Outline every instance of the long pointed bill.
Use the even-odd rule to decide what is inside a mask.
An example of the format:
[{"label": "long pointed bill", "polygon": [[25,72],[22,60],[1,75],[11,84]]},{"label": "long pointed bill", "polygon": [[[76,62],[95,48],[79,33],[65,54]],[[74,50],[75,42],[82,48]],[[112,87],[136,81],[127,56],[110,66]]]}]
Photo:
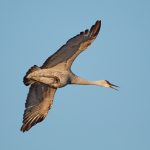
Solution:
[{"label": "long pointed bill", "polygon": [[118,91],[117,87],[118,88],[120,87],[111,83],[110,84],[110,88],[111,88]]}]

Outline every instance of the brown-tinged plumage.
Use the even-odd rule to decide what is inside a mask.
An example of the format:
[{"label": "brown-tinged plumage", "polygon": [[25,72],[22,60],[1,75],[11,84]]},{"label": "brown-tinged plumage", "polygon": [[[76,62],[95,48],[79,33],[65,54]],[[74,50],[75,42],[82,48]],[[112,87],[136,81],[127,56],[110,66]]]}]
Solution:
[{"label": "brown-tinged plumage", "polygon": [[29,90],[29,94],[28,94],[26,103],[25,104],[26,110],[25,108],[23,119],[23,124],[21,128],[22,131],[28,131],[31,127],[37,123],[42,121],[46,116],[53,103],[54,93],[55,95],[56,89],[57,88],[52,88],[49,86],[45,84],[36,82],[33,84],[32,84]]},{"label": "brown-tinged plumage", "polygon": [[28,96],[27,97],[23,119],[23,124],[21,128],[23,132],[27,131],[33,126],[39,122],[40,122],[47,116],[48,112],[52,105],[54,96],[55,93],[57,88],[60,88],[65,86],[68,84],[94,85],[96,85],[116,89],[117,86],[113,84],[106,80],[93,81],[89,81],[75,75],[71,70],[71,66],[76,57],[83,51],[94,41],[98,34],[101,26],[101,21],[96,21],[96,23],[92,26],[90,30],[87,29],[69,40],[55,53],[47,59],[41,67],[39,67],[35,65],[28,70],[23,80],[25,85],[31,85]]}]

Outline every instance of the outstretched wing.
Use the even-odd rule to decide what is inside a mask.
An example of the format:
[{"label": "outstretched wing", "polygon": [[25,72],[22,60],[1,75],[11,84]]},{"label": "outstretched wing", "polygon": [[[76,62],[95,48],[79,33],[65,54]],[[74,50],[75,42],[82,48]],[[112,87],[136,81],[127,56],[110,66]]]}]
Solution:
[{"label": "outstretched wing", "polygon": [[68,40],[66,44],[62,46],[59,50],[47,59],[42,66],[42,68],[50,68],[56,66],[60,66],[61,69],[69,69],[71,66],[75,58],[84,50],[92,43],[97,36],[99,32],[101,25],[101,21],[96,21],[96,23],[92,26],[90,30],[88,30],[88,29],[83,32],[82,32],[69,40]]},{"label": "outstretched wing", "polygon": [[47,116],[48,112],[52,105],[55,92],[56,92],[56,89],[52,88],[47,85],[40,83],[36,83],[32,84],[29,90],[29,91],[26,102],[25,107],[26,108],[24,112],[23,120],[23,124],[21,128],[21,131],[26,132],[24,131],[28,131],[31,127],[40,122]]}]

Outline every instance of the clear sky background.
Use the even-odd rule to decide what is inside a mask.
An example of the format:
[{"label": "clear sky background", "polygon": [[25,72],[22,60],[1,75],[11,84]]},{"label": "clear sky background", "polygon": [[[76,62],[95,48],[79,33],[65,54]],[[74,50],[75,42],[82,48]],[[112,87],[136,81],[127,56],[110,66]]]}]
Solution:
[{"label": "clear sky background", "polygon": [[[72,1],[68,0],[42,0],[28,0],[24,1],[20,0],[0,0],[0,62],[1,66],[0,73],[0,86],[1,92],[0,97],[0,149],[3,150],[28,150],[45,150],[101,150],[150,150],[150,55],[150,1],[146,0],[93,0],[89,1],[85,0],[76,0]],[[53,107],[49,113],[48,117],[41,123],[33,127],[29,132],[23,133],[19,131],[22,124],[22,117],[24,109],[24,105],[29,88],[23,85],[22,79],[28,69],[35,64],[40,66],[44,62],[46,58],[52,54],[70,38],[94,24],[97,19],[102,20],[102,27],[99,35],[93,44],[83,53],[77,58],[71,69],[78,75],[91,80],[106,79],[115,84],[120,86],[119,93],[111,89],[102,88],[95,86],[76,86],[70,85],[57,91]]]}]

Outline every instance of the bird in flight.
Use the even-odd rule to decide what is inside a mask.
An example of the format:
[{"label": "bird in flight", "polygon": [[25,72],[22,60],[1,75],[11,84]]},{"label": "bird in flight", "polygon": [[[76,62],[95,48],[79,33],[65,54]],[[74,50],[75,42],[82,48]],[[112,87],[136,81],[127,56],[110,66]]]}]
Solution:
[{"label": "bird in flight", "polygon": [[46,117],[53,103],[54,96],[57,89],[65,86],[68,84],[89,85],[95,85],[103,87],[116,89],[118,86],[115,85],[106,80],[90,81],[80,77],[76,75],[71,71],[71,67],[73,62],[77,56],[87,48],[96,38],[98,34],[101,27],[101,21],[97,20],[95,24],[90,28],[90,30],[87,29],[74,37],[68,40],[60,49],[47,59],[41,67],[39,67],[35,65],[30,68],[27,72],[23,80],[23,81],[26,86],[31,85],[29,91],[25,105],[25,109],[23,117],[23,124],[20,130],[23,132],[28,131],[31,127],[40,122]]}]

